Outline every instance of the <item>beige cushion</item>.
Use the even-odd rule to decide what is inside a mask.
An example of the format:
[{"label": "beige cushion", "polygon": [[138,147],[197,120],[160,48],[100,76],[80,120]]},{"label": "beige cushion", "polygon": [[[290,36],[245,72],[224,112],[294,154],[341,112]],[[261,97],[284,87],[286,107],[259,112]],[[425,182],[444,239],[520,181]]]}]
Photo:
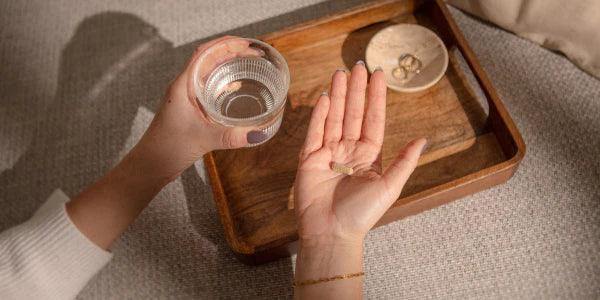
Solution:
[{"label": "beige cushion", "polygon": [[598,78],[600,78],[600,0],[579,0],[575,1],[549,0],[447,0],[450,4],[488,21],[496,24],[521,36],[540,44],[544,47],[562,52],[577,65]]}]

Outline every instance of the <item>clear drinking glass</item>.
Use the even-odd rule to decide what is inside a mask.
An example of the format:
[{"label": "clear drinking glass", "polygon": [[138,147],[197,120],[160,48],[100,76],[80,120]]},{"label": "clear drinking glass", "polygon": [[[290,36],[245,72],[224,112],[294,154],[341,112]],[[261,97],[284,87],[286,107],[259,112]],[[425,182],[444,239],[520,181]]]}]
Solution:
[{"label": "clear drinking glass", "polygon": [[233,38],[221,42],[207,49],[196,63],[193,76],[195,93],[207,117],[213,122],[230,127],[245,126],[256,127],[267,135],[267,139],[259,143],[248,145],[254,146],[264,143],[274,136],[280,127],[290,81],[289,69],[286,62],[280,53],[271,46],[261,41],[247,38]]}]

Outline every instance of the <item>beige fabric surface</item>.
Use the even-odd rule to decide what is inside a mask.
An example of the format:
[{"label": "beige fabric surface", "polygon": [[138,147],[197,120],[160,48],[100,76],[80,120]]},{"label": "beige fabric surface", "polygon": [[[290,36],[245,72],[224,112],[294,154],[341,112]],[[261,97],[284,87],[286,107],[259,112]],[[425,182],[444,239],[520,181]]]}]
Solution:
[{"label": "beige fabric surface", "polygon": [[[372,231],[365,242],[365,299],[471,298],[596,299],[600,298],[600,186],[600,81],[575,67],[566,58],[507,32],[481,22],[457,10],[450,10],[521,132],[529,149],[516,175],[505,184]],[[361,1],[335,2],[276,0],[247,1],[219,0],[191,1],[119,1],[32,0],[0,2],[0,231],[26,220],[57,187],[72,197],[107,171],[136,143],[149,123],[170,79],[179,71],[198,43],[225,33],[256,36],[340,10]],[[204,167],[201,161],[164,189],[112,248],[114,258],[83,290],[79,299],[291,299],[294,257],[255,267],[240,264],[231,253],[224,238]]]},{"label": "beige fabric surface", "polygon": [[574,1],[552,0],[446,0],[451,4],[472,14],[496,24],[521,36],[529,39],[547,48],[562,52],[580,67],[600,79],[600,0],[578,0]]}]

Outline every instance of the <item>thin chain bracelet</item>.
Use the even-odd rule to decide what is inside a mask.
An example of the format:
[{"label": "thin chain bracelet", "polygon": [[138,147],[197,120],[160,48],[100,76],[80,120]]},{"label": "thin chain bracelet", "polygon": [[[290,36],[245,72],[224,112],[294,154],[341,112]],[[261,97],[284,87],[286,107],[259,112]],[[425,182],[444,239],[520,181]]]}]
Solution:
[{"label": "thin chain bracelet", "polygon": [[355,277],[364,276],[364,272],[359,272],[361,273],[356,273],[337,276],[326,278],[316,280],[302,281],[299,282],[295,281],[291,284],[294,286],[301,286],[315,284],[332,281],[337,280],[346,279]]}]

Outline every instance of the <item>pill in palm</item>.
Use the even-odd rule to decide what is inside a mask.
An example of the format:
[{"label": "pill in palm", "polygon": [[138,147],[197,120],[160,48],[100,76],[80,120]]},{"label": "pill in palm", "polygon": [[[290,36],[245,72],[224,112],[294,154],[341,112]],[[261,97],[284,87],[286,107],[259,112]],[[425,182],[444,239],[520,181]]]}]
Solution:
[{"label": "pill in palm", "polygon": [[334,171],[348,175],[352,175],[354,172],[353,168],[346,166],[346,165],[334,162],[332,162],[331,167]]}]

